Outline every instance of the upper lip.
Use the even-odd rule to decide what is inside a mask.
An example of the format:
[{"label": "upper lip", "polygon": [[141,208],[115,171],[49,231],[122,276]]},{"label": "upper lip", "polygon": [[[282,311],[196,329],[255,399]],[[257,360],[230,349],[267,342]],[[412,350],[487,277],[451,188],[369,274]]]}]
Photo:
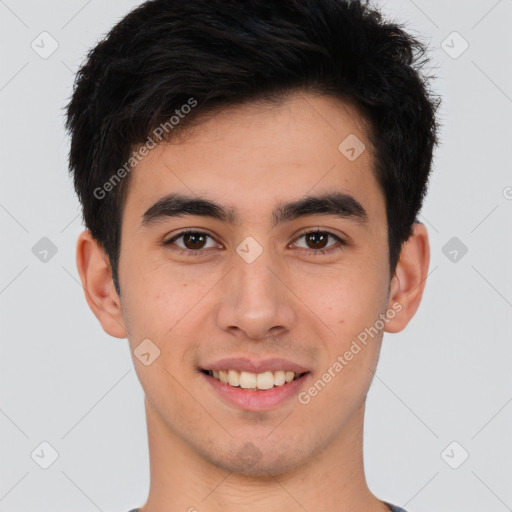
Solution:
[{"label": "upper lip", "polygon": [[216,371],[233,369],[231,370],[244,371],[254,373],[263,373],[269,371],[276,371],[280,370],[287,371],[292,371],[299,374],[310,371],[305,367],[292,361],[280,358],[275,358],[260,360],[245,358],[225,358],[205,365],[202,369]]}]

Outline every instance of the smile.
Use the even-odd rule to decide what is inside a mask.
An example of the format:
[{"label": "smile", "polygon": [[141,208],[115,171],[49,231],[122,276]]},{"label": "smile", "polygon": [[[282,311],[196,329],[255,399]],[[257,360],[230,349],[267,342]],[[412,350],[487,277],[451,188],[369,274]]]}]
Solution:
[{"label": "smile", "polygon": [[214,370],[204,370],[202,371],[215,379],[223,383],[233,387],[237,387],[250,390],[266,390],[283,385],[297,379],[306,373],[296,373],[292,371],[276,370],[278,371],[268,371],[261,373],[254,373],[246,371],[240,371],[229,369],[216,371]]}]

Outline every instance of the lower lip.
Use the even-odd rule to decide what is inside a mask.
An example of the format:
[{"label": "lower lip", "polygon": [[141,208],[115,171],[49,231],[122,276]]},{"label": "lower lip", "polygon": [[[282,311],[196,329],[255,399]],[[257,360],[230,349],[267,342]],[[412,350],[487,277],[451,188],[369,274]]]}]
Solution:
[{"label": "lower lip", "polygon": [[270,410],[277,407],[290,398],[297,395],[310,374],[307,373],[296,379],[291,382],[265,390],[253,390],[236,387],[231,386],[216,379],[211,376],[201,372],[202,377],[205,378],[209,385],[226,401],[232,405],[242,409],[254,411],[261,411]]}]

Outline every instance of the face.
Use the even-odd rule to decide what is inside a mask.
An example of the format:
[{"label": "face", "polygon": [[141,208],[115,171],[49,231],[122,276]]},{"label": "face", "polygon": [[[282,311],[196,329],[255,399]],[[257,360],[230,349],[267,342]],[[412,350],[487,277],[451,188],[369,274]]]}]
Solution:
[{"label": "face", "polygon": [[133,171],[123,213],[119,275],[122,314],[132,353],[147,352],[145,365],[134,355],[134,363],[153,418],[174,439],[183,442],[210,463],[230,471],[249,474],[280,473],[304,464],[340,438],[362,411],[380,349],[383,326],[391,309],[385,199],[372,171],[373,159],[362,121],[353,109],[330,97],[295,93],[279,106],[255,103],[226,109],[190,130],[186,137],[153,149]]}]

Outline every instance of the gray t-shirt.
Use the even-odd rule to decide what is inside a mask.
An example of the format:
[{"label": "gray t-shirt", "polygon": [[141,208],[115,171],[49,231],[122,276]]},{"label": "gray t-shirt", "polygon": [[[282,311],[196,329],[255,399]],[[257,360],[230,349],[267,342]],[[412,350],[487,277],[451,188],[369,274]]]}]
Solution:
[{"label": "gray t-shirt", "polygon": [[[391,512],[407,512],[406,510],[390,503],[385,501],[382,501],[390,508]],[[139,509],[133,509],[128,512],[139,512]]]},{"label": "gray t-shirt", "polygon": [[392,504],[388,502],[384,501],[385,504],[389,507],[392,512],[407,512],[406,510],[398,506]]}]

